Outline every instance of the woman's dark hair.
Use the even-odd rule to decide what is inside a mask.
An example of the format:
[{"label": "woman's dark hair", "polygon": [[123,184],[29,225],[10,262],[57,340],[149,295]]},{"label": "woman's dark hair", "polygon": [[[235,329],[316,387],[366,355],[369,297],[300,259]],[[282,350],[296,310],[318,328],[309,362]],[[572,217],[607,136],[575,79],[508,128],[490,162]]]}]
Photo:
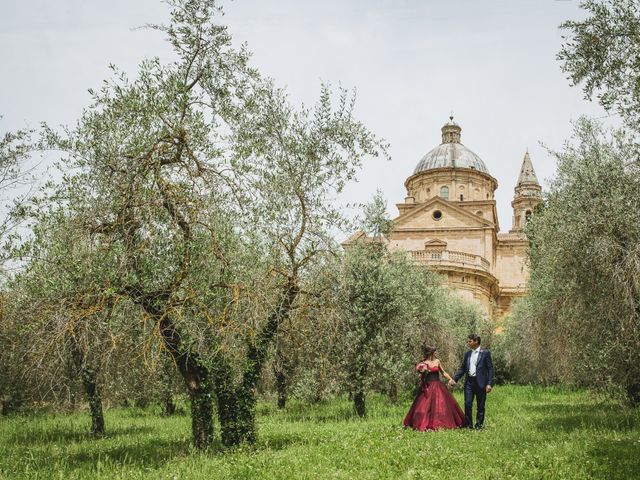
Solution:
[{"label": "woman's dark hair", "polygon": [[426,358],[434,354],[434,353],[437,349],[436,347],[425,344],[423,344],[422,349],[423,356]]},{"label": "woman's dark hair", "polygon": [[468,339],[475,341],[479,342],[477,343],[480,344],[481,342],[481,337],[477,334],[473,333],[468,335]]}]

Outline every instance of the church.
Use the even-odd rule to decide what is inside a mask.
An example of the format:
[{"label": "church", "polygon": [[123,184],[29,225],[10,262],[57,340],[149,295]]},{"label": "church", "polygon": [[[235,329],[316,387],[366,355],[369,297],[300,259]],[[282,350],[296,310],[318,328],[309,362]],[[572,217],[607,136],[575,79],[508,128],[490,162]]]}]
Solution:
[{"label": "church", "polygon": [[[405,182],[407,195],[403,202],[397,204],[399,214],[393,221],[393,229],[388,238],[390,250],[405,250],[415,262],[434,270],[443,275],[447,286],[465,299],[477,303],[485,314],[495,319],[509,313],[514,299],[525,295],[527,279],[526,253],[528,242],[523,230],[535,207],[542,201],[541,190],[528,151],[524,156],[512,203],[513,213],[512,229],[507,233],[499,233],[499,225],[494,194],[498,185],[481,158],[461,143],[461,127],[452,118],[441,128],[442,143],[427,153],[418,163],[413,173]],[[364,236],[363,232],[355,232],[345,244]]]}]

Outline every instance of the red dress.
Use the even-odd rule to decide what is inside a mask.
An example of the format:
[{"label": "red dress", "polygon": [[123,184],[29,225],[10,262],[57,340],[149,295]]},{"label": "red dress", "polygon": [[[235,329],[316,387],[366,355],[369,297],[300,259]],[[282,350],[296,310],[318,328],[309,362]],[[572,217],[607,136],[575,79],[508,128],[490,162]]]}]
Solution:
[{"label": "red dress", "polygon": [[[439,378],[439,367],[426,369],[422,374],[421,381],[421,391],[414,401],[404,420],[402,425],[421,431],[445,428],[450,429],[461,427],[464,423],[464,414],[453,396]],[[418,364],[417,369],[422,365]]]}]

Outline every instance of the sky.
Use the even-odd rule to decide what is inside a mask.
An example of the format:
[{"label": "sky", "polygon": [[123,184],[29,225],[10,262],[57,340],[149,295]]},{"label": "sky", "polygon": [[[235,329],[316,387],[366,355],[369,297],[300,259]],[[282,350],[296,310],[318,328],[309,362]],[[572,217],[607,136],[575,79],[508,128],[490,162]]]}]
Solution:
[{"label": "sky", "polygon": [[[598,105],[585,100],[579,87],[571,87],[555,57],[562,43],[561,22],[584,17],[577,0],[238,0],[221,2],[225,12],[223,20],[237,45],[246,41],[255,67],[288,90],[292,103],[312,105],[318,98],[321,81],[357,91],[356,117],[377,135],[390,143],[391,160],[367,159],[356,183],[348,186],[340,200],[351,203],[368,202],[378,189],[382,191],[392,217],[398,216],[395,205],[406,197],[405,182],[421,158],[441,142],[440,128],[452,113],[462,129],[462,143],[482,158],[498,184],[496,198],[501,232],[510,230],[513,192],[525,151],[529,151],[537,175],[544,189],[555,172],[555,161],[544,146],[558,150],[571,135],[571,122],[581,115],[600,117],[606,115]],[[141,59],[157,56],[168,59],[171,51],[160,33],[137,27],[167,21],[167,5],[158,0],[0,0],[0,116],[0,133],[46,121],[53,125],[73,124],[90,101],[87,91],[109,77],[108,64],[114,64],[134,76]]]}]

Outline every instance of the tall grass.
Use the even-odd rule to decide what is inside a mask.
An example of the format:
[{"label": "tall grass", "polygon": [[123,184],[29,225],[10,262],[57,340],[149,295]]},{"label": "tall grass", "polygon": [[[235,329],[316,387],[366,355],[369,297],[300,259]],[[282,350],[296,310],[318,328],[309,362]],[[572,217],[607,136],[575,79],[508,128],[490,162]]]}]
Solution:
[{"label": "tall grass", "polygon": [[106,412],[108,435],[96,441],[88,436],[88,416],[82,413],[7,417],[0,420],[0,478],[7,479],[246,479],[355,479],[529,479],[616,479],[637,478],[640,467],[640,413],[583,392],[573,392],[550,388],[507,386],[495,389],[488,397],[486,427],[482,432],[462,430],[420,433],[401,428],[401,421],[412,400],[407,397],[397,405],[391,405],[383,398],[370,398],[368,419],[361,420],[354,416],[348,399],[337,399],[324,404],[310,405],[292,401],[283,412],[268,403],[259,405],[259,439],[258,444],[229,450],[217,444],[209,454],[198,454],[190,447],[190,422],[188,416],[161,417],[158,410],[113,409]]}]

